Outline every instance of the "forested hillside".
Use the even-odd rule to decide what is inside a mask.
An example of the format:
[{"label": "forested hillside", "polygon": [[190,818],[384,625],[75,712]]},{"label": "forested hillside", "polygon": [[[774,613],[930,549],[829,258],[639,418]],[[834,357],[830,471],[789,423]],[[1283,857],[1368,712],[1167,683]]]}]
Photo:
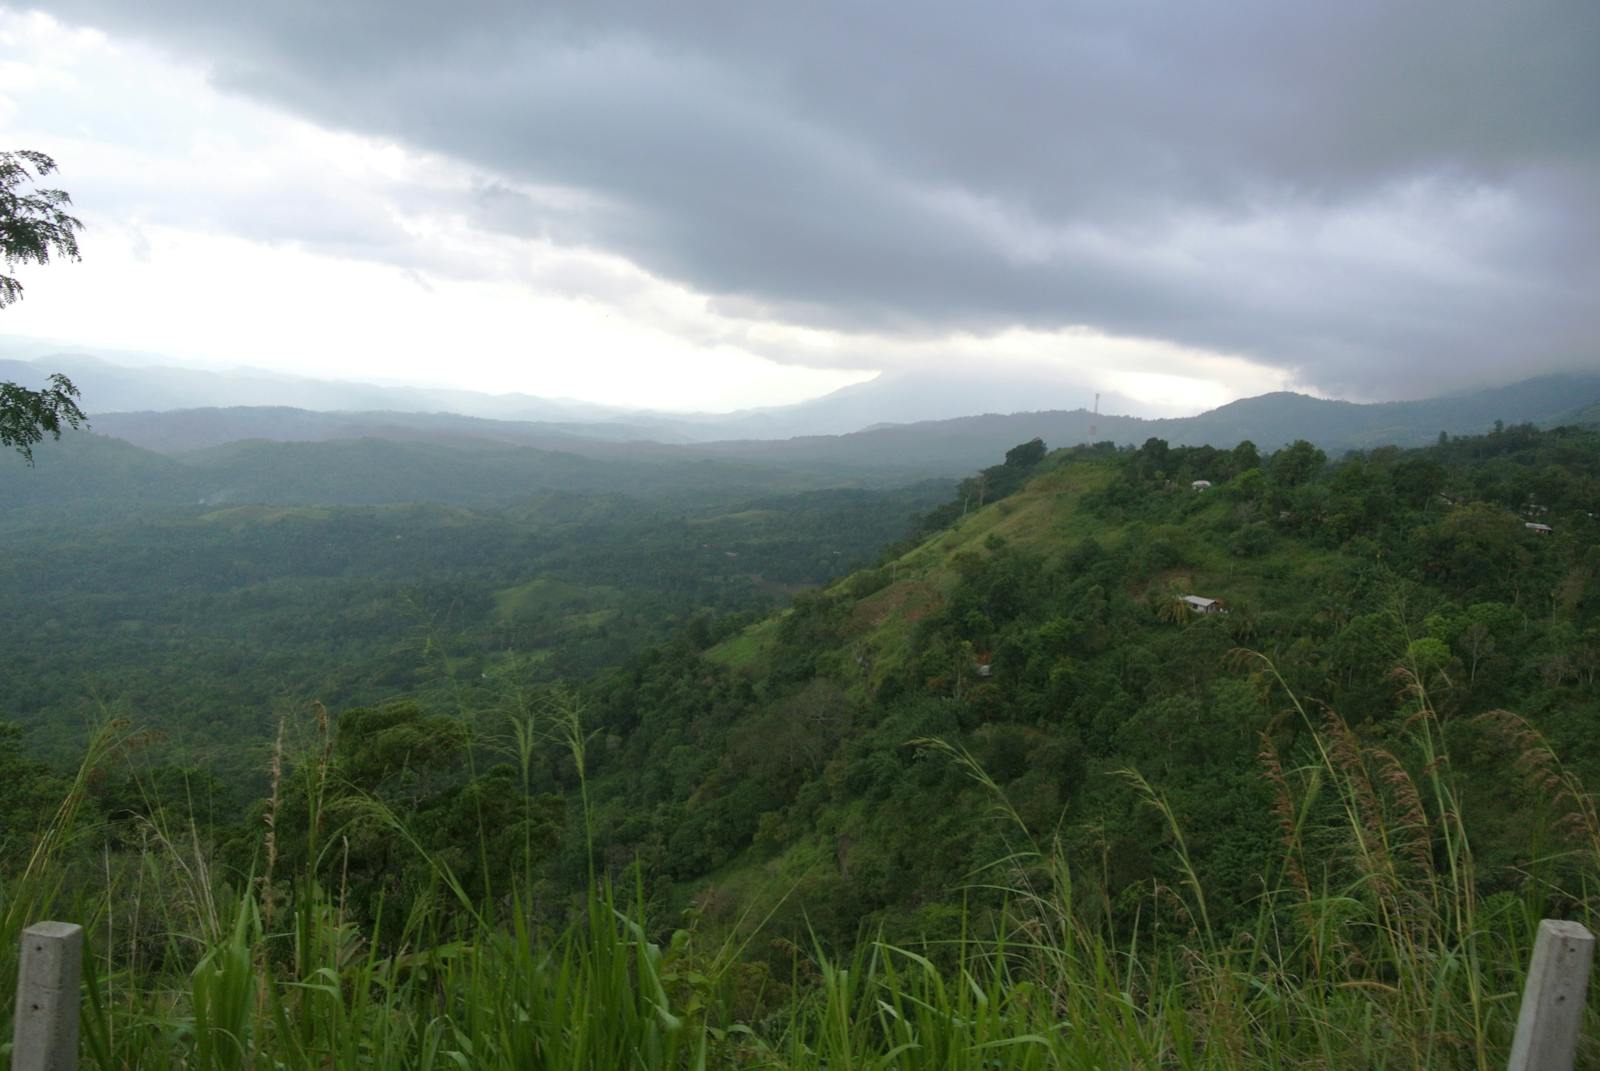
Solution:
[{"label": "forested hillside", "polygon": [[[62,759],[77,754],[94,722],[115,715],[165,735],[165,757],[262,783],[279,714],[317,700],[334,710],[400,695],[476,697],[492,693],[506,664],[537,681],[582,680],[694,620],[719,626],[780,606],[789,595],[872,560],[885,542],[905,535],[913,517],[948,492],[944,481],[887,492],[840,489],[741,497],[735,487],[700,496],[667,487],[651,498],[500,487],[495,504],[474,508],[402,501],[373,506],[193,505],[139,497],[139,481],[126,479],[131,501],[117,497],[113,470],[70,512],[45,505],[2,511],[7,553],[0,557],[0,619],[6,620],[6,671],[0,675],[0,718],[26,726],[33,751]],[[429,490],[428,477],[396,464],[396,488],[418,495]],[[45,495],[55,470],[44,465],[15,479],[37,478]]]},{"label": "forested hillside", "polygon": [[[686,885],[729,922],[751,902],[786,902],[779,915],[847,944],[865,918],[902,937],[955,928],[954,890],[1009,850],[982,790],[929,739],[970,751],[1041,844],[1059,837],[1098,909],[1123,924],[1152,909],[1151,894],[1182,879],[1135,769],[1172,807],[1219,924],[1242,925],[1255,910],[1260,876],[1278,850],[1274,789],[1262,762],[1302,763],[1309,732],[1337,718],[1353,747],[1384,746],[1406,761],[1417,694],[1425,693],[1478,826],[1482,891],[1523,890],[1531,860],[1555,847],[1525,840],[1526,809],[1546,806],[1513,766],[1500,708],[1512,709],[1546,734],[1587,784],[1600,783],[1592,746],[1600,721],[1600,435],[1519,428],[1418,451],[1379,450],[1332,465],[1304,442],[1262,459],[1253,448],[1075,448],[1026,465],[1025,451],[970,483],[927,540],[704,652],[679,641],[596,686],[590,717],[607,744],[593,752],[589,791],[599,841],[616,867],[637,861],[647,883],[667,900]],[[1189,595],[1218,600],[1219,613],[1199,613],[1180,600]],[[1018,490],[976,511],[984,484],[991,496]]]},{"label": "forested hillside", "polygon": [[[432,509],[211,511],[119,538],[125,572],[150,577],[230,562],[236,578],[194,612],[149,588],[99,593],[95,551],[66,544],[8,575],[6,589],[67,592],[34,612],[22,666],[93,647],[72,638],[96,614],[118,621],[112,651],[131,675],[152,630],[181,645],[212,631],[236,661],[210,663],[206,702],[185,705],[178,677],[137,713],[237,728],[224,679],[249,673],[243,636],[267,627],[296,655],[264,669],[297,687],[243,728],[267,777],[253,806],[195,749],[104,725],[76,782],[28,758],[15,734],[6,739],[6,829],[45,828],[44,855],[88,875],[107,919],[144,896],[164,903],[144,929],[99,932],[108,967],[140,980],[111,1011],[125,1061],[159,1067],[212,1035],[201,993],[255,971],[235,1021],[261,1045],[346,1055],[341,1015],[363,1022],[388,1060],[419,1066],[427,1044],[504,1067],[576,1051],[564,1017],[585,1000],[605,1003],[596,1021],[661,1066],[835,1067],[887,1052],[909,1068],[937,1049],[956,1067],[987,1051],[1001,1067],[1484,1067],[1505,1051],[1533,921],[1551,915],[1595,921],[1600,839],[1593,789],[1600,781],[1600,432],[1519,426],[1410,451],[1386,448],[1333,461],[1305,441],[1265,455],[1255,448],[1018,444],[863,569],[796,596],[788,610],[751,620],[733,598],[668,631],[629,633],[637,653],[594,652],[591,630],[628,617],[591,585],[675,584],[668,559],[698,532],[713,559],[733,531],[754,531],[795,582],[827,566],[801,549],[884,513],[866,499],[779,500],[665,526],[584,527],[616,504],[558,496],[529,507],[562,533],[547,547],[505,515]],[[355,597],[385,577],[423,573],[428,607],[469,606],[490,626],[408,646],[382,630],[396,605]],[[353,983],[324,1013],[299,990],[313,969]],[[357,534],[355,560],[323,560],[330,525]],[[356,660],[381,688],[338,690],[334,668]],[[518,1018],[500,989],[506,976],[545,1011]],[[204,957],[170,935],[195,911]],[[531,580],[470,565],[524,557]],[[194,978],[194,1013],[161,991]],[[46,685],[38,672],[6,681],[11,698]],[[296,580],[269,575],[292,557]]]}]

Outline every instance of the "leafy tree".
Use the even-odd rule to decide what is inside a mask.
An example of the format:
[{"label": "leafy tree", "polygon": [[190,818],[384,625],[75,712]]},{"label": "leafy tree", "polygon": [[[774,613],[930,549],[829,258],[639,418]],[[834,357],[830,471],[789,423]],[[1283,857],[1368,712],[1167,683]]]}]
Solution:
[{"label": "leafy tree", "polygon": [[1232,452],[1232,463],[1235,471],[1240,473],[1261,467],[1261,459],[1258,448],[1251,440],[1246,439],[1241,441]]},{"label": "leafy tree", "polygon": [[1327,460],[1325,453],[1306,440],[1296,440],[1293,444],[1278,451],[1270,458],[1269,473],[1275,481],[1287,487],[1298,486],[1307,482],[1322,469]]},{"label": "leafy tree", "polygon": [[80,396],[77,388],[63,375],[55,374],[50,377],[48,387],[38,391],[30,390],[11,382],[0,382],[0,446],[15,447],[29,464],[33,464],[32,449],[47,434],[59,440],[63,423],[76,429],[87,419],[75,400]]},{"label": "leafy tree", "polygon": [[[35,188],[30,194],[20,188],[57,170],[54,161],[43,153],[23,150],[15,152],[0,152],[0,251],[8,270],[17,262],[47,264],[52,254],[74,260],[80,259],[76,236],[83,224],[65,211],[65,207],[71,204],[70,196],[64,190]],[[0,308],[21,298],[23,286],[9,274],[0,274]]]},{"label": "leafy tree", "polygon": [[1017,445],[1006,452],[1004,464],[1011,467],[1027,468],[1036,464],[1045,457],[1047,450],[1046,443],[1040,438],[1036,437],[1030,441]]},{"label": "leafy tree", "polygon": [[416,783],[436,776],[451,765],[466,744],[460,722],[445,715],[428,714],[415,702],[401,701],[374,708],[358,708],[343,712],[338,721],[334,752],[339,761],[340,771],[351,783],[365,791],[388,794],[397,787],[402,794],[416,791]]},{"label": "leafy tree", "polygon": [[[0,309],[22,298],[23,285],[9,272],[18,263],[46,264],[52,255],[75,260],[80,259],[76,236],[82,223],[66,211],[72,200],[63,189],[25,188],[57,169],[53,159],[40,152],[23,150],[14,152],[0,152],[0,255],[5,261],[6,273],[0,275]],[[69,380],[59,374],[51,377],[49,387],[36,392],[9,382],[0,382],[0,446],[14,446],[32,465],[32,448],[47,433],[59,439],[62,422],[76,429],[85,418],[76,401],[79,393]]]},{"label": "leafy tree", "polygon": [[1492,662],[1500,646],[1514,634],[1520,623],[1520,616],[1512,607],[1496,602],[1482,602],[1471,605],[1458,621],[1455,643],[1468,670],[1468,684],[1477,683],[1480,668]]},{"label": "leafy tree", "polygon": [[1417,532],[1425,575],[1468,591],[1515,603],[1530,556],[1522,523],[1515,515],[1487,503],[1474,502],[1449,514],[1434,525]]}]

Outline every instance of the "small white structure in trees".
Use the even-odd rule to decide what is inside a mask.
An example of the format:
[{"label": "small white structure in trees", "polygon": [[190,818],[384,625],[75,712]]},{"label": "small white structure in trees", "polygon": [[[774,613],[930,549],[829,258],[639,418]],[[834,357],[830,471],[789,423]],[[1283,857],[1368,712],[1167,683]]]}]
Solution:
[{"label": "small white structure in trees", "polygon": [[1553,532],[1553,528],[1549,525],[1541,523],[1531,522],[1525,522],[1524,528],[1539,535],[1548,535]]},{"label": "small white structure in trees", "polygon": [[1212,487],[1211,481],[1202,479],[1192,481],[1191,488],[1197,492],[1206,491]]},{"label": "small white structure in trees", "polygon": [[1205,615],[1227,613],[1226,609],[1220,600],[1193,595],[1184,595],[1179,598],[1192,612]]}]

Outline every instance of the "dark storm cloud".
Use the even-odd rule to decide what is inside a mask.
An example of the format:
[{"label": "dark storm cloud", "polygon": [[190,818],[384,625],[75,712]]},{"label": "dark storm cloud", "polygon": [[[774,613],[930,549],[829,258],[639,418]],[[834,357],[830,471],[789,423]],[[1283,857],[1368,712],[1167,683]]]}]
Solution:
[{"label": "dark storm cloud", "polygon": [[139,36],[208,62],[214,82],[331,124],[459,157],[514,181],[582,191],[584,207],[559,211],[496,187],[479,200],[484,225],[610,249],[726,303],[806,324],[923,334],[1076,325],[1250,355],[1329,389],[1407,392],[1600,359],[1600,160],[1600,6],[1594,0],[1327,4],[843,4],[570,5],[530,11],[527,4],[296,0],[262,5],[191,0],[57,0],[53,14]]}]

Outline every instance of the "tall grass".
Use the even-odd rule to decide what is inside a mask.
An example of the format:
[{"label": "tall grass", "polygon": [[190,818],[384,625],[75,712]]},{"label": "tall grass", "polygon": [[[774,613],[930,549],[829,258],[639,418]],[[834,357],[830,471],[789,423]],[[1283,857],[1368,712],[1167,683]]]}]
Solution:
[{"label": "tall grass", "polygon": [[[278,757],[272,799],[303,792],[309,805],[313,862],[287,875],[275,853],[272,805],[258,863],[263,880],[230,886],[211,873],[202,842],[179,823],[150,822],[147,852],[116,864],[105,854],[99,879],[74,882],[95,852],[81,810],[88,773],[113,757],[120,727],[98,735],[71,789],[25,866],[2,883],[0,968],[10,980],[19,929],[38,918],[66,916],[90,928],[82,1041],[86,1066],[105,1068],[439,1068],[1126,1069],[1492,1068],[1505,1060],[1537,919],[1553,903],[1592,926],[1600,837],[1594,802],[1526,723],[1503,713],[1489,719],[1518,748],[1519,764],[1552,802],[1550,820],[1572,850],[1524,894],[1480,898],[1469,829],[1437,717],[1416,674],[1404,737],[1378,748],[1331,713],[1291,703],[1303,744],[1287,757],[1263,736],[1262,771],[1273,787],[1282,842],[1248,927],[1225,932],[1212,920],[1206,880],[1190,859],[1181,816],[1136,772],[1126,776],[1162,820],[1178,880],[1152,892],[1133,925],[1085,907],[1104,895],[1094,875],[1075,875],[1060,844],[1037,843],[985,770],[959,745],[924,740],[985,787],[1014,847],[980,881],[1006,902],[998,936],[918,948],[865,938],[843,959],[805,951],[775,1005],[747,993],[735,945],[684,930],[663,941],[613,889],[593,880],[573,922],[555,934],[535,934],[525,902],[532,881],[509,891],[509,908],[491,912],[376,799],[335,804],[326,736],[289,770]],[[362,930],[346,916],[336,875],[342,822],[379,822],[428,862],[432,894]],[[581,709],[566,698],[550,711],[521,711],[510,735],[525,776],[541,716],[583,769]],[[1596,1002],[1590,1001],[1582,1060],[1595,1064]]]}]

